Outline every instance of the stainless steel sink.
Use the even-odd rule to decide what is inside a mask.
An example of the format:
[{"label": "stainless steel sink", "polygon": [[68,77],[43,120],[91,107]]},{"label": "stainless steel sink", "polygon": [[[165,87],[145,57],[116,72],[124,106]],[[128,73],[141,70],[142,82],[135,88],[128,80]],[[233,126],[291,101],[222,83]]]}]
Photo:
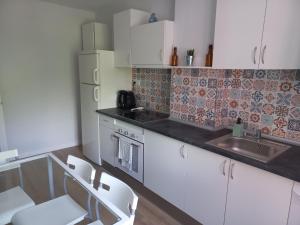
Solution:
[{"label": "stainless steel sink", "polygon": [[266,139],[262,139],[242,138],[234,137],[230,134],[212,140],[206,143],[208,144],[232,152],[266,163],[277,157],[285,151],[290,148],[290,146],[272,141]]}]

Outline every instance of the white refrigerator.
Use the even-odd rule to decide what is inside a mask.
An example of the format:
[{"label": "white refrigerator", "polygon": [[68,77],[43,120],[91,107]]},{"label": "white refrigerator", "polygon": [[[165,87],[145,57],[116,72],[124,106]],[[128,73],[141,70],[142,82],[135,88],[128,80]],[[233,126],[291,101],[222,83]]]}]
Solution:
[{"label": "white refrigerator", "polygon": [[112,51],[98,50],[93,51],[84,51],[79,54],[79,64],[80,84],[81,108],[82,143],[83,154],[89,159],[101,166],[101,152],[100,145],[101,139],[99,133],[100,126],[99,119],[99,115],[95,110],[116,107],[117,92],[122,89],[129,90],[131,89],[131,69],[115,68],[114,65],[114,54]]}]

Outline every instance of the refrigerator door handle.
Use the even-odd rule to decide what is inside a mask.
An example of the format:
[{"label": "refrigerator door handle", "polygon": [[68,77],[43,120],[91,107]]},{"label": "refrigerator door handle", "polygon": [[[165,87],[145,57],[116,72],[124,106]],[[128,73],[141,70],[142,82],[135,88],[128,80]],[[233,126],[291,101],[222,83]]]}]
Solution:
[{"label": "refrigerator door handle", "polygon": [[98,87],[94,87],[93,91],[94,97],[94,101],[97,102],[99,101],[99,87],[97,86]]},{"label": "refrigerator door handle", "polygon": [[93,79],[95,84],[99,84],[99,77],[98,72],[98,68],[95,68],[93,71]]}]

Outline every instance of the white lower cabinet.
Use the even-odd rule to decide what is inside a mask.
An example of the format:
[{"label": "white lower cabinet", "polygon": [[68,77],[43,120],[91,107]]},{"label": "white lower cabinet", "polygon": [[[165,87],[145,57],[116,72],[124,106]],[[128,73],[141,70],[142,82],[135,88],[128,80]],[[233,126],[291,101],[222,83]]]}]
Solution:
[{"label": "white lower cabinet", "polygon": [[[200,148],[189,145],[156,133],[145,130],[145,137],[144,168],[144,182],[145,186],[176,206],[204,225],[286,225],[288,221],[289,210],[293,185],[293,181],[268,172],[227,158]],[[300,198],[296,198],[295,202],[299,200]],[[299,206],[296,204],[295,209]]]},{"label": "white lower cabinet", "polygon": [[118,139],[114,137],[114,128],[113,130],[114,124],[114,120],[111,118],[104,116],[100,115],[100,143],[101,159],[114,166],[114,161],[117,149],[118,149]]},{"label": "white lower cabinet", "polygon": [[230,163],[230,159],[190,145],[186,145],[185,147],[188,153],[187,166],[186,168],[187,172],[186,189],[185,187],[186,201],[185,212],[205,225],[219,225],[223,224],[224,220],[228,179],[228,170]]},{"label": "white lower cabinet", "polygon": [[145,130],[144,158],[144,185],[151,190],[171,203],[179,208],[183,210],[185,203],[185,179],[186,175],[185,168],[185,161],[183,157],[182,147],[183,147],[182,143],[176,140],[158,134],[150,131]]},{"label": "white lower cabinet", "polygon": [[290,206],[289,220],[288,225],[299,225],[300,223],[300,188],[300,183],[295,183],[292,194],[291,207]]},{"label": "white lower cabinet", "polygon": [[293,182],[290,180],[250,166],[232,160],[230,169],[228,190],[226,211],[225,220],[225,225],[283,225],[287,224]]}]

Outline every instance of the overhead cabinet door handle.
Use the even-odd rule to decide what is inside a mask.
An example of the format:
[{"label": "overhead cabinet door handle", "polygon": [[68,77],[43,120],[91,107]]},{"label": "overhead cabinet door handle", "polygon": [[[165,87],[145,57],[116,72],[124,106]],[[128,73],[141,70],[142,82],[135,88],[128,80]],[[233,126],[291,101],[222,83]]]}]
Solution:
[{"label": "overhead cabinet door handle", "polygon": [[256,64],[256,56],[257,50],[257,46],[255,46],[253,52],[253,63]]},{"label": "overhead cabinet door handle", "polygon": [[262,64],[266,63],[265,62],[265,54],[267,46],[266,45],[263,47],[262,54]]}]

